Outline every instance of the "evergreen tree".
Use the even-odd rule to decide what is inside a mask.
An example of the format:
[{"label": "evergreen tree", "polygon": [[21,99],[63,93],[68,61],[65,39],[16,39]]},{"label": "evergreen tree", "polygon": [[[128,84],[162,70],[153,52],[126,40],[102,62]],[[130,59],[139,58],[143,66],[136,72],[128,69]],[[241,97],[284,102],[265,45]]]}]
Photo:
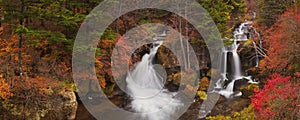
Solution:
[{"label": "evergreen tree", "polygon": [[259,24],[266,25],[267,27],[271,27],[279,18],[280,15],[283,14],[286,9],[294,4],[299,3],[299,1],[297,0],[262,0],[255,0],[256,4],[256,8],[258,11],[258,20]]},{"label": "evergreen tree", "polygon": [[[230,36],[231,34],[232,29],[229,29],[227,25],[228,19],[229,21],[230,16],[236,16],[240,14],[238,13],[242,13],[246,12],[245,5],[244,1],[242,0],[197,0],[202,6],[203,7],[208,11],[210,15],[213,19],[222,35],[222,37]],[[233,27],[232,25],[231,27]]]}]

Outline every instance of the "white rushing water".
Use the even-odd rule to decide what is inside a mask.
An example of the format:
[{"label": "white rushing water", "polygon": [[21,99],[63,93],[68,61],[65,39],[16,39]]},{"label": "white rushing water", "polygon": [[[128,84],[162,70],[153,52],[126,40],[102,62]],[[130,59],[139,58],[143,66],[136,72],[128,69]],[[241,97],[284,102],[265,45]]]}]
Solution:
[{"label": "white rushing water", "polygon": [[175,113],[178,107],[183,105],[180,100],[175,99],[174,97],[176,93],[169,92],[167,89],[164,89],[164,80],[162,76],[155,70],[155,65],[152,63],[155,56],[159,47],[163,44],[163,41],[155,41],[152,48],[150,48],[150,53],[143,56],[141,61],[135,64],[135,68],[133,71],[129,71],[126,79],[127,85],[127,89],[129,90],[131,98],[132,98],[131,107],[136,113],[141,113],[141,119],[150,120],[166,120],[171,119],[171,115]]},{"label": "white rushing water", "polygon": [[233,70],[234,72],[233,71],[234,76],[233,74],[234,79],[240,78],[242,76],[241,65],[239,55],[238,56],[237,52],[232,52],[233,56],[232,54],[233,60],[232,62],[234,63],[232,65],[235,67],[231,67],[235,69]]},{"label": "white rushing water", "polygon": [[[261,48],[261,43],[260,36],[252,25],[253,21],[244,21],[238,28],[237,27],[233,33],[234,38],[230,40],[233,40],[233,44],[229,46],[225,46],[222,51],[222,56],[220,61],[221,65],[221,79],[216,82],[215,88],[216,89],[211,92],[215,92],[220,94],[227,98],[231,98],[236,96],[240,96],[243,94],[240,92],[234,92],[234,85],[235,81],[243,79],[247,79],[249,84],[250,83],[258,83],[251,79],[251,76],[244,76],[242,71],[240,58],[237,52],[237,50],[239,46],[238,42],[242,41],[246,41],[250,38],[247,37],[253,37],[251,38],[258,37],[259,39],[260,46]],[[231,74],[232,76],[230,81],[227,76],[228,75],[227,70],[228,53],[232,53],[232,61],[230,61],[231,66],[232,65],[231,69]],[[256,65],[255,65],[257,68],[259,60],[258,55],[258,49],[255,42],[253,42],[253,46],[255,50],[255,54],[256,60],[255,59]],[[250,34],[249,31],[250,29],[254,31],[254,35],[247,36]]]}]

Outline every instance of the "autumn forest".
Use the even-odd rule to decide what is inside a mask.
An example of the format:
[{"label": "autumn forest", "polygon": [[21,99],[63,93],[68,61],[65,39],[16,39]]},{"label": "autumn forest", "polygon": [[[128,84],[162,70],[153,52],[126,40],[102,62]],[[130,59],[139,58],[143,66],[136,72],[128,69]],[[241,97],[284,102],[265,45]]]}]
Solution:
[{"label": "autumn forest", "polygon": [[[0,0],[0,120],[7,120],[93,120],[120,119],[171,120],[175,119],[184,120],[257,120],[277,120],[281,119],[296,120],[300,119],[300,10],[300,0],[150,0],[24,0]],[[102,27],[88,23],[92,22],[107,23],[111,20],[104,32],[93,33],[92,29]],[[154,8],[162,3],[183,11],[179,13]],[[79,45],[78,39],[91,39],[96,46]],[[193,15],[202,15],[204,20],[195,27]],[[129,8],[129,4],[135,6],[141,3],[148,8],[140,9]],[[81,38],[82,31],[99,37]],[[210,44],[218,41],[213,40],[221,41],[223,45],[210,48]],[[115,19],[111,19],[109,12],[121,14]],[[197,6],[203,7],[208,16],[202,11],[198,11]],[[154,26],[146,27],[151,23],[159,23],[158,27]],[[127,13],[121,15],[123,9],[129,9]],[[219,34],[213,34],[211,30],[216,29]],[[129,111],[127,112],[115,112],[116,107],[120,111]],[[140,45],[143,40],[150,43]],[[221,54],[212,55],[214,50]],[[118,6],[110,12],[111,6]],[[199,29],[210,32],[199,32]],[[129,41],[134,38],[135,43]],[[85,67],[76,67],[81,64]],[[83,59],[77,59],[78,55]],[[101,18],[97,16],[106,16]],[[169,27],[160,27],[164,25]]]}]

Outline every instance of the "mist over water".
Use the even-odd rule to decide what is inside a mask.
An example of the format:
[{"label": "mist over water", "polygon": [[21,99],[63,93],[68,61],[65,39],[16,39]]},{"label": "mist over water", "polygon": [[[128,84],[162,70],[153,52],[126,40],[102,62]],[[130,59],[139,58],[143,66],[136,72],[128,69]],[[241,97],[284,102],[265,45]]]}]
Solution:
[{"label": "mist over water", "polygon": [[157,52],[158,48],[162,45],[163,41],[155,41],[152,48],[150,49],[150,53],[143,56],[141,61],[137,63],[134,70],[129,72],[128,73],[126,80],[130,96],[132,98],[131,107],[134,111],[138,113],[142,113],[141,119],[150,120],[168,120],[172,118],[172,114],[174,114],[178,108],[184,104],[181,101],[174,98],[176,93],[170,92],[166,89],[164,89],[164,79],[155,69],[157,65],[151,64]]}]

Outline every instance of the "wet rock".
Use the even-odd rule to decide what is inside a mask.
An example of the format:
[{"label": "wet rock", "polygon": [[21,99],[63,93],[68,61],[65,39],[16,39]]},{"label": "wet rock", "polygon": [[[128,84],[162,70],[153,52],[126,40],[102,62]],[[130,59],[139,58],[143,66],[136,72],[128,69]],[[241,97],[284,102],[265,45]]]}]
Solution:
[{"label": "wet rock", "polygon": [[179,87],[179,86],[172,83],[172,81],[169,81],[168,83],[167,81],[165,86],[170,92],[174,92],[178,91]]},{"label": "wet rock", "polygon": [[235,81],[234,86],[234,91],[239,91],[241,87],[244,87],[248,85],[248,81],[250,81],[246,79],[243,79]]},{"label": "wet rock", "polygon": [[242,96],[240,97],[245,98],[249,98],[254,94],[254,90],[259,88],[259,85],[257,84],[250,84],[247,86],[241,87],[240,90],[242,92]]}]

